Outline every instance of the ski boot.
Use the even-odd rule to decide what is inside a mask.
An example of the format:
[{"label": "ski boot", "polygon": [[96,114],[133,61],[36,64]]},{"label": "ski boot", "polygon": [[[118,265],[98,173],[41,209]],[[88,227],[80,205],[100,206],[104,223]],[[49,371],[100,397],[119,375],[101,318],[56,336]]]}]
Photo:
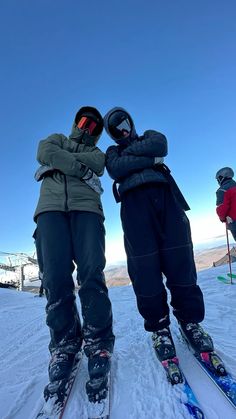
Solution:
[{"label": "ski boot", "polygon": [[169,327],[153,332],[152,336],[153,344],[157,358],[158,358],[165,370],[167,377],[168,381],[170,381],[172,385],[182,383],[183,379],[182,374],[179,368],[179,363],[177,358],[174,344]]},{"label": "ski boot", "polygon": [[55,351],[52,355],[52,357],[50,361],[48,369],[49,379],[51,383],[52,383],[59,380],[66,379],[69,377],[74,363],[75,355],[74,353],[64,353]]},{"label": "ski boot", "polygon": [[172,358],[176,357],[176,353],[174,344],[169,327],[153,332],[152,336],[153,344],[157,357],[161,362],[168,359],[172,359]]},{"label": "ski boot", "polygon": [[109,351],[105,350],[98,350],[88,358],[88,368],[90,380],[86,384],[86,392],[88,396],[89,401],[94,403],[99,402],[107,397],[109,381],[109,375],[111,363],[111,355]]},{"label": "ski boot", "polygon": [[66,386],[68,382],[73,366],[75,358],[75,354],[58,352],[59,351],[55,351],[52,355],[49,365],[48,370],[49,378],[49,382],[44,389],[44,397],[46,401],[50,398],[57,396],[58,400],[62,400],[64,396]]},{"label": "ski boot", "polygon": [[50,382],[45,386],[44,391],[44,398],[46,402],[50,399],[54,398],[55,402],[58,406],[62,405],[65,397],[66,395],[66,387],[68,383],[68,379],[60,379],[62,380],[57,380],[53,382]]},{"label": "ski boot", "polygon": [[214,350],[214,347],[212,339],[208,333],[204,331],[202,327],[197,323],[180,323],[180,329],[182,334],[184,338],[190,346],[195,355],[201,363],[205,364],[208,369],[215,374],[219,376],[226,376],[227,372],[224,365],[222,360]]},{"label": "ski boot", "polygon": [[214,351],[214,348],[212,339],[208,333],[204,331],[202,327],[197,323],[185,323],[181,322],[180,325],[180,329],[182,334],[184,338],[191,347],[196,354],[199,354],[203,352],[210,352]]}]

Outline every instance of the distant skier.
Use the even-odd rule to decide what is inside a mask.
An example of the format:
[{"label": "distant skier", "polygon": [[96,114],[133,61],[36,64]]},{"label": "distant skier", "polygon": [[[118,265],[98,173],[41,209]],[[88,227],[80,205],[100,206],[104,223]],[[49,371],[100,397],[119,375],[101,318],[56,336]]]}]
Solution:
[{"label": "distant skier", "polygon": [[[118,145],[109,147],[106,153],[106,164],[107,170],[114,182],[113,189],[117,202],[121,201],[121,218],[124,234],[124,243],[127,256],[128,270],[136,296],[138,309],[144,320],[144,326],[147,331],[153,332],[152,336],[157,356],[161,361],[175,357],[176,353],[170,330],[169,308],[167,302],[167,294],[162,273],[166,278],[166,286],[170,290],[173,312],[177,319],[183,332],[195,351],[200,352],[213,350],[213,343],[211,338],[202,328],[199,324],[204,318],[204,304],[202,292],[197,283],[197,278],[189,222],[184,210],[190,209],[170,173],[169,169],[164,164],[164,158],[167,154],[167,140],[164,135],[153,130],[146,130],[142,136],[137,135],[133,121],[129,113],[122,108],[117,107],[110,110],[104,118],[104,125],[108,134]],[[115,183],[119,184],[118,190]]]},{"label": "distant skier", "polygon": [[216,176],[217,181],[220,186],[216,192],[216,211],[221,221],[227,223],[227,227],[231,232],[234,239],[236,242],[236,183],[233,179],[234,175],[234,171],[229,167],[224,167],[217,171]]},{"label": "distant skier", "polygon": [[[50,382],[56,383],[70,375],[76,353],[80,350],[83,339],[85,341],[84,350],[88,358],[88,367],[90,378],[87,384],[88,397],[93,396],[93,392],[104,394],[104,390],[107,385],[107,376],[110,366],[110,358],[113,350],[114,340],[112,329],[112,310],[104,277],[105,257],[105,240],[104,217],[100,196],[102,192],[101,184],[99,178],[103,174],[105,163],[105,154],[96,146],[103,129],[103,120],[98,110],[92,107],[83,107],[77,112],[69,139],[61,134],[54,134],[39,143],[37,159],[42,166],[37,171],[35,176],[38,181],[42,180],[39,200],[34,216],[37,226],[35,237],[40,270],[43,272],[43,286],[47,297],[46,316],[46,322],[50,329],[51,340],[49,347],[51,358],[49,365],[49,376]],[[77,266],[80,286],[79,293],[82,309],[83,325],[82,329],[75,301],[73,276],[74,262]],[[100,388],[94,387],[93,378],[100,378]]]}]

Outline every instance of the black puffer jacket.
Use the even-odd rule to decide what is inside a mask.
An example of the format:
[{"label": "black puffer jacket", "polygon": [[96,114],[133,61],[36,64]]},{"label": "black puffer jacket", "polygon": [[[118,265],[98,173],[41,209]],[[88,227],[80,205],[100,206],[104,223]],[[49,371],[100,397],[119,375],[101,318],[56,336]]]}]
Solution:
[{"label": "black puffer jacket", "polygon": [[143,184],[152,183],[169,183],[176,198],[183,209],[188,211],[189,207],[170,173],[169,169],[163,164],[164,158],[168,154],[167,138],[162,134],[153,130],[146,130],[143,135],[139,137],[136,133],[133,121],[130,115],[122,108],[114,108],[106,114],[104,118],[104,127],[111,138],[116,141],[110,132],[108,124],[109,117],[115,110],[122,110],[128,114],[129,118],[132,122],[132,130],[129,140],[124,143],[117,146],[112,146],[107,149],[106,156],[106,167],[109,174],[119,185],[118,189],[119,197],[116,193],[116,189],[112,187],[117,201],[123,197],[121,196],[127,191]]},{"label": "black puffer jacket", "polygon": [[[109,174],[115,181],[119,182],[119,194],[121,195],[128,190],[145,183],[160,182],[167,182],[162,173],[156,171],[154,167],[154,161],[155,157],[159,157],[162,164],[164,158],[167,154],[167,142],[166,137],[162,134],[153,130],[145,131],[143,136],[139,137],[137,136],[132,119],[129,114],[129,117],[132,122],[132,129],[131,138],[128,143],[121,145],[109,147],[106,153],[106,167]],[[109,131],[108,121],[110,114],[117,110],[123,110],[126,112],[123,108],[114,108],[106,114],[104,118],[104,125],[107,132],[115,142],[116,140]]]}]

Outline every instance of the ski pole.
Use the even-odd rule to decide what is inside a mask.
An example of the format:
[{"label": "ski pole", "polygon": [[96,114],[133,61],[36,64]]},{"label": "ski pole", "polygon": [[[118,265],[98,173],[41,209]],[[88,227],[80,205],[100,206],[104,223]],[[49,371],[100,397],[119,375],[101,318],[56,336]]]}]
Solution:
[{"label": "ski pole", "polygon": [[233,283],[232,280],[232,273],[231,258],[229,243],[228,227],[228,224],[226,220],[226,236],[227,242],[228,256],[229,256],[228,260],[229,264],[230,276],[230,281],[231,285]]}]

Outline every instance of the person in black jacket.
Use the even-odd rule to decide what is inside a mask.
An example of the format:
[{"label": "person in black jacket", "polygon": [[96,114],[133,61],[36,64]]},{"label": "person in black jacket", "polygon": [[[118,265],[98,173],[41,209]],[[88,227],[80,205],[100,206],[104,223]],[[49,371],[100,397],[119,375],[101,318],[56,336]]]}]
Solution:
[{"label": "person in black jacket", "polygon": [[[196,352],[213,351],[213,340],[202,328],[199,324],[204,318],[204,303],[202,291],[197,284],[197,279],[189,221],[185,213],[189,207],[164,162],[164,158],[167,154],[167,138],[162,134],[153,130],[146,130],[142,136],[137,135],[133,121],[129,113],[122,108],[115,107],[104,116],[104,125],[107,132],[117,145],[110,146],[106,153],[106,167],[109,174],[114,181],[113,190],[117,202],[121,201],[121,218],[124,235],[124,243],[127,256],[128,273],[131,279],[136,296],[138,309],[144,320],[144,326],[146,330],[152,332],[153,343],[158,357],[161,361],[176,357],[175,348],[169,327],[170,323],[169,311],[166,288],[170,290],[173,313],[176,317],[183,333]],[[166,280],[165,286],[163,274]]]}]

